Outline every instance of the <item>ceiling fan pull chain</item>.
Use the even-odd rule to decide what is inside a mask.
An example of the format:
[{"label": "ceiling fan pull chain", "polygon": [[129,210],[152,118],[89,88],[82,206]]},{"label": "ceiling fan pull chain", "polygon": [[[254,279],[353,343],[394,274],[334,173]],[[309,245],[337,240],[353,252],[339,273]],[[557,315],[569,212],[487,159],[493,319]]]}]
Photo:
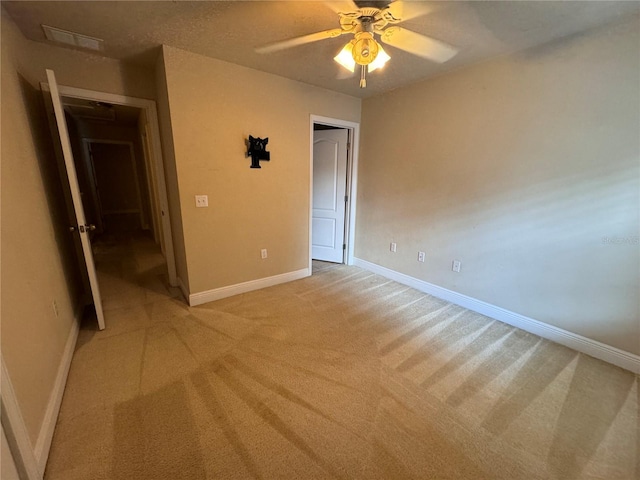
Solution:
[{"label": "ceiling fan pull chain", "polygon": [[368,66],[366,65],[362,65],[361,67],[361,71],[360,88],[366,88],[366,75]]}]

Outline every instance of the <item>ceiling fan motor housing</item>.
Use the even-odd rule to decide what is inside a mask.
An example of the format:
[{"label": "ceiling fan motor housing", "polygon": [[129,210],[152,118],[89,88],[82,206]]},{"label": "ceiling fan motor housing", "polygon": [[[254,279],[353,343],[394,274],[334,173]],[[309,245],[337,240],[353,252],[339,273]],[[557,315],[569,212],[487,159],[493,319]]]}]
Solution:
[{"label": "ceiling fan motor housing", "polygon": [[391,0],[381,1],[372,1],[362,0],[360,1],[354,1],[359,10],[363,10],[369,8],[378,9],[376,10],[381,10],[388,7],[392,2]]}]

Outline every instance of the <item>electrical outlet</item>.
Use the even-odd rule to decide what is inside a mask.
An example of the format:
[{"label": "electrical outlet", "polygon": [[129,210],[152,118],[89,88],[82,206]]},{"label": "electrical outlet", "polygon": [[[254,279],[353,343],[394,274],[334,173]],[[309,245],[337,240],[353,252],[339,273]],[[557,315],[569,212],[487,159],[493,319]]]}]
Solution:
[{"label": "electrical outlet", "polygon": [[196,203],[196,207],[208,207],[208,196],[206,195],[196,195],[195,198]]},{"label": "electrical outlet", "polygon": [[261,249],[261,257],[262,259],[266,259],[268,256],[267,249]]},{"label": "electrical outlet", "polygon": [[52,307],[55,317],[58,317],[59,315],[59,313],[57,303],[54,299],[52,302]]},{"label": "electrical outlet", "polygon": [[452,271],[457,272],[459,273],[461,268],[461,262],[458,260],[454,260],[452,264]]},{"label": "electrical outlet", "polygon": [[419,251],[418,254],[418,261],[424,263],[425,261],[425,256],[426,256],[425,252],[421,251]]},{"label": "electrical outlet", "polygon": [[391,242],[390,245],[390,251],[395,253],[397,250],[397,244],[395,242]]}]

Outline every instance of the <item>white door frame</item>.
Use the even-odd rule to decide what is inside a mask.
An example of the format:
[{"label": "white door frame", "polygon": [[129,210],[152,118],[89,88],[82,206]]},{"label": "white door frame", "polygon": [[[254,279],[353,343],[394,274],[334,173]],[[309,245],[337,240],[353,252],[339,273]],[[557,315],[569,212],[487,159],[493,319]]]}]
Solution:
[{"label": "white door frame", "polygon": [[346,226],[348,202],[347,181],[347,172],[350,156],[350,141],[351,131],[343,128],[328,127],[321,124],[314,124],[313,191],[312,260],[322,260],[330,262],[344,264],[346,259]]},{"label": "white door frame", "polygon": [[157,113],[156,102],[151,100],[72,87],[59,85],[58,89],[61,96],[102,102],[120,105],[136,107],[144,110],[149,127],[149,132],[153,149],[151,160],[155,171],[162,218],[162,231],[161,242],[167,264],[169,283],[173,286],[177,286],[176,269],[173,243],[165,177],[164,172],[164,166]]},{"label": "white door frame", "polygon": [[84,163],[84,168],[86,169],[88,178],[90,192],[93,203],[95,218],[92,219],[96,226],[99,234],[103,232],[102,214],[101,216],[102,209],[97,192],[97,182],[90,150],[88,144],[83,143],[83,150],[82,154]]},{"label": "white door frame", "polygon": [[[153,231],[154,241],[162,247],[160,233],[161,218],[155,173],[155,171],[151,166],[152,149],[150,143],[149,127],[146,118],[146,112],[141,110],[141,115],[139,115],[138,124],[139,139],[142,146],[143,159],[146,171],[147,189],[149,193],[150,203],[150,208],[151,224]],[[164,254],[164,250],[161,252]]]},{"label": "white door frame", "polygon": [[[84,153],[89,160],[91,171],[91,178],[93,194],[97,199],[97,179],[95,175],[95,167],[89,144],[96,143],[118,145],[125,145],[129,147],[131,162],[136,189],[136,199],[138,204],[138,208],[137,212],[140,219],[140,225],[143,230],[147,230],[149,226],[144,216],[144,211],[135,155],[133,142],[129,141],[111,140],[87,138],[82,139]],[[96,205],[96,208],[100,210],[100,213],[105,213],[100,201],[100,205]],[[120,212],[123,213],[136,213],[132,211],[130,212]]]},{"label": "white door frame", "polygon": [[345,262],[348,265],[353,265],[354,254],[356,211],[357,182],[359,141],[359,133],[360,125],[359,123],[311,114],[310,119],[310,184],[309,219],[309,239],[308,243],[309,257],[309,272],[311,275],[312,269],[312,229],[313,207],[313,155],[314,133],[314,124],[319,124],[347,129],[350,131],[350,142],[349,155],[347,169],[347,183],[346,194],[348,197],[347,207],[345,217],[345,237],[344,241],[347,246]]},{"label": "white door frame", "polygon": [[0,379],[1,383],[0,387],[1,421],[3,430],[6,435],[10,450],[19,473],[21,479],[28,480],[41,480],[44,472],[40,470],[28,432],[5,364],[4,358],[0,355],[1,370],[0,371]]}]

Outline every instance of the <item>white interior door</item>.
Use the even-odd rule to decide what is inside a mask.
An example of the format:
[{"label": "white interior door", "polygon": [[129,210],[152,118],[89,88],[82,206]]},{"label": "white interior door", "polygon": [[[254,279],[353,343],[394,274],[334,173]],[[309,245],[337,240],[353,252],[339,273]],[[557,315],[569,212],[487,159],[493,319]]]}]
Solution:
[{"label": "white interior door", "polygon": [[314,131],[313,160],[313,202],[312,225],[312,259],[341,263],[344,259],[344,248],[345,216],[347,165],[348,131],[344,129],[332,129]]},{"label": "white interior door", "polygon": [[89,231],[95,226],[87,225],[83,206],[68,132],[61,100],[54,72],[47,68],[46,72],[59,135],[74,209],[76,218],[75,233],[80,235],[83,255],[87,270],[98,322],[100,330],[105,328],[104,316],[98,282],[89,235]]}]

